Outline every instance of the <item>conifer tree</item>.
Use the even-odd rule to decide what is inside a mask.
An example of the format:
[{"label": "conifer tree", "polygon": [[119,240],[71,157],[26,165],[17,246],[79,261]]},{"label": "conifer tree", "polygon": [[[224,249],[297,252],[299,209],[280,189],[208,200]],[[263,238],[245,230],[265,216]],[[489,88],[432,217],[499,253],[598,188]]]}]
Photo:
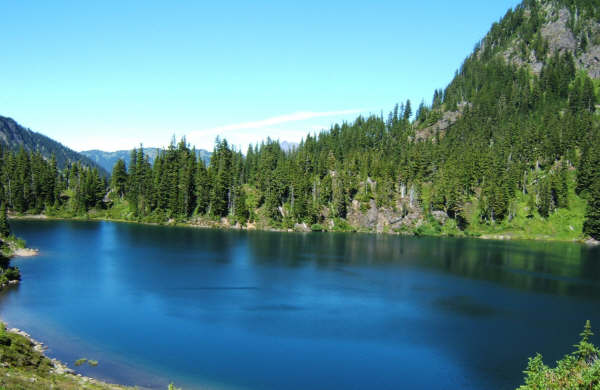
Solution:
[{"label": "conifer tree", "polygon": [[6,237],[10,236],[11,233],[8,221],[7,212],[6,202],[2,201],[1,203],[0,201],[0,237]]},{"label": "conifer tree", "polygon": [[597,240],[600,240],[600,181],[595,181],[592,185],[586,210],[584,226],[583,227],[584,234],[588,235]]},{"label": "conifer tree", "polygon": [[128,179],[125,162],[121,159],[119,159],[113,168],[111,178],[111,183],[112,187],[121,198],[124,196]]}]

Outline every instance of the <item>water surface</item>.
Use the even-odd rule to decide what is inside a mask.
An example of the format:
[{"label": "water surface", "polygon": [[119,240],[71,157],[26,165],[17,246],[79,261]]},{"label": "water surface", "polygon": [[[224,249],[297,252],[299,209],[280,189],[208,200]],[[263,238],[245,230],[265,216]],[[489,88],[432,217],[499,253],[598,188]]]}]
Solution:
[{"label": "water surface", "polygon": [[14,232],[42,252],[39,257],[13,260],[22,269],[23,283],[0,296],[0,317],[10,325],[25,329],[49,346],[49,354],[70,363],[81,357],[99,360],[99,367],[81,367],[80,372],[115,382],[162,389],[171,381],[187,389],[213,388],[234,389],[514,389],[520,382],[528,357],[539,351],[550,364],[571,350],[586,319],[600,328],[600,251],[577,244],[493,241],[344,234],[302,234],[205,230],[100,222],[54,221],[10,221]]}]

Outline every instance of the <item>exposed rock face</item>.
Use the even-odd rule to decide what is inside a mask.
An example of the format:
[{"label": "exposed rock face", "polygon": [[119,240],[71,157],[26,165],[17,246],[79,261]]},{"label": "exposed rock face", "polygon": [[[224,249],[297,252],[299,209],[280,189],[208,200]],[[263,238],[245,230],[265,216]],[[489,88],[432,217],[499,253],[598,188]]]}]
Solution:
[{"label": "exposed rock face", "polygon": [[463,103],[459,105],[459,106],[457,111],[444,111],[441,118],[437,122],[430,126],[417,130],[415,137],[418,140],[422,140],[430,138],[436,135],[443,136],[446,130],[447,130],[458,121],[468,103]]},{"label": "exposed rock face", "polygon": [[581,55],[577,60],[579,65],[582,69],[586,70],[590,77],[595,78],[600,78],[600,46],[593,46],[586,52]]},{"label": "exposed rock face", "polygon": [[[586,71],[591,78],[600,78],[600,23],[578,15],[572,15],[570,10],[566,8],[558,8],[551,2],[546,2],[541,13],[545,19],[540,28],[541,37],[548,43],[547,57],[552,56],[555,52],[564,53],[568,52],[573,55],[577,69]],[[522,38],[517,37],[510,42],[505,50],[499,53],[507,62],[512,63],[519,67],[528,67],[535,74],[539,75],[543,69],[544,59],[538,57],[534,49],[529,51],[528,57],[524,59],[520,48],[523,43]],[[464,103],[457,111],[446,111],[441,114],[441,118],[435,124],[417,130],[415,138],[418,140],[429,139],[437,135],[443,136],[461,116],[465,106]],[[525,18],[531,15],[529,10],[524,10]],[[578,24],[575,34],[572,28],[573,24]],[[480,50],[476,55],[481,56],[484,50]],[[525,44],[531,49],[531,41]],[[581,45],[584,38],[588,44]],[[486,43],[482,42],[482,49]]]},{"label": "exposed rock face", "polygon": [[347,215],[347,220],[350,225],[361,230],[367,230],[381,233],[387,230],[400,230],[404,228],[416,227],[422,222],[422,214],[419,206],[415,204],[411,205],[409,198],[402,198],[394,208],[386,207],[382,207],[378,208],[375,201],[371,199],[366,210],[361,210],[361,203],[357,200],[353,201]]},{"label": "exposed rock face", "polygon": [[528,65],[535,74],[539,75],[543,67],[543,63],[537,60],[534,52],[531,52],[529,56],[526,60],[523,60],[520,55],[514,47],[511,47],[505,51],[503,55],[505,61],[510,62],[520,67],[523,66]]},{"label": "exposed rock face", "polygon": [[570,17],[570,12],[565,8],[558,10],[557,14],[553,13],[548,7],[547,9],[549,21],[541,28],[541,35],[548,41],[550,52],[557,51],[566,52],[564,51],[574,52],[577,47],[577,41],[574,35],[567,25]]},{"label": "exposed rock face", "polygon": [[303,224],[295,224],[294,227],[294,231],[301,232],[310,232],[311,230],[311,228],[305,223],[301,223]]},{"label": "exposed rock face", "polygon": [[449,217],[446,212],[438,210],[436,210],[431,213],[434,219],[438,221],[440,224],[445,225],[445,224],[449,218]]},{"label": "exposed rock face", "polygon": [[[567,8],[556,9],[551,5],[547,5],[544,9],[546,16],[546,21],[541,28],[541,35],[548,43],[548,57],[555,52],[565,53],[569,52],[573,55],[577,68],[587,71],[588,75],[593,78],[600,78],[600,45],[594,44],[594,39],[589,38],[600,36],[600,26],[596,23],[592,23],[585,26],[585,30],[590,32],[591,36],[587,38],[589,42],[584,51],[580,48],[580,40],[575,35],[569,26],[569,22],[571,18],[571,13]],[[528,65],[535,74],[540,74],[543,66],[542,61],[538,60],[533,50],[527,59],[523,59],[518,52],[519,41],[516,41],[503,54],[505,59],[519,66]]]}]

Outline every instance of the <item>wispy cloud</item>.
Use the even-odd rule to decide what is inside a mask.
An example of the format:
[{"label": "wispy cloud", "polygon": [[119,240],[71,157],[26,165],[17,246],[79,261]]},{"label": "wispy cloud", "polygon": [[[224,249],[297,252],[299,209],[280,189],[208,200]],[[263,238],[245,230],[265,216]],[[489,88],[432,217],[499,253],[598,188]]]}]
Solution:
[{"label": "wispy cloud", "polygon": [[356,114],[364,111],[362,110],[358,110],[353,110],[330,111],[326,112],[299,112],[278,116],[256,121],[244,122],[226,125],[204,130],[196,131],[192,133],[212,132],[219,131],[223,132],[228,131],[235,130],[254,129],[277,125],[284,123],[307,120],[315,118],[330,117],[334,116]]},{"label": "wispy cloud", "polygon": [[227,139],[230,144],[240,146],[244,151],[247,146],[261,141],[267,138],[298,142],[309,133],[316,132],[328,128],[330,124],[327,118],[337,121],[341,118],[366,112],[365,110],[354,109],[348,110],[317,112],[305,111],[276,116],[260,120],[236,123],[187,132],[187,140],[198,147],[206,149],[211,149],[217,136]]}]

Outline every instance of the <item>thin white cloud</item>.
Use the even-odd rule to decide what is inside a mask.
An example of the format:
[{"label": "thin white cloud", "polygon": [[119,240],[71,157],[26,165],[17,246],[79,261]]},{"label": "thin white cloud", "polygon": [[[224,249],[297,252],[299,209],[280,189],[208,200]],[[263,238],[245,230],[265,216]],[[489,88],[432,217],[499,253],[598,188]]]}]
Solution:
[{"label": "thin white cloud", "polygon": [[256,121],[245,122],[221,126],[209,129],[191,132],[191,134],[198,134],[204,132],[212,133],[215,132],[222,132],[234,130],[257,129],[289,122],[302,121],[316,118],[355,114],[365,111],[363,110],[342,110],[340,111],[318,112],[299,112],[273,117],[262,120]]},{"label": "thin white cloud", "polygon": [[262,120],[237,123],[188,132],[186,136],[188,142],[202,149],[212,150],[216,137],[226,138],[230,145],[234,145],[245,151],[248,145],[263,141],[268,137],[276,140],[292,142],[298,142],[308,134],[318,132],[324,129],[328,129],[330,125],[329,121],[321,118],[338,118],[334,120],[366,112],[363,110],[341,110],[339,111],[315,112],[299,112],[267,118]]}]

